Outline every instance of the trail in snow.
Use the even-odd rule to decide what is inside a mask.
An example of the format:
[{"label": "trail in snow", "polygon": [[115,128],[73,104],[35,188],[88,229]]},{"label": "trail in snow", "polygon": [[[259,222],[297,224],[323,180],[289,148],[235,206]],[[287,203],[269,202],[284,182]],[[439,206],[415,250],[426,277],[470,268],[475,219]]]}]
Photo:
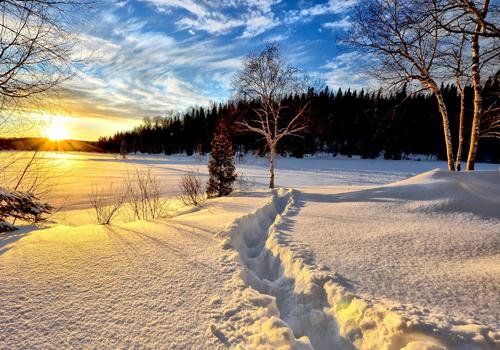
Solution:
[{"label": "trail in snow", "polygon": [[298,209],[292,191],[275,193],[272,201],[254,213],[237,220],[233,225],[221,234],[228,252],[223,261],[232,260],[242,271],[236,271],[227,289],[233,291],[233,302],[220,308],[216,331],[224,335],[231,345],[243,348],[261,349],[282,346],[294,349],[401,349],[494,349],[498,346],[498,335],[486,327],[463,320],[451,324],[438,317],[430,320],[420,315],[421,310],[406,310],[392,305],[363,298],[353,293],[348,282],[340,276],[323,270],[312,261],[309,251],[303,246],[294,244],[290,237],[290,227]]}]

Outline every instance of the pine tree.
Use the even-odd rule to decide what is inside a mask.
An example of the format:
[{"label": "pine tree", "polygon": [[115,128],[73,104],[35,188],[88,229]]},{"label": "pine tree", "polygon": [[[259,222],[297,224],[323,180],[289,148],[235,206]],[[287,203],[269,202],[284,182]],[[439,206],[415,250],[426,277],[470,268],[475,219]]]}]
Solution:
[{"label": "pine tree", "polygon": [[234,162],[234,154],[232,144],[229,138],[229,131],[225,122],[222,119],[215,131],[211,146],[210,159],[208,163],[209,175],[209,179],[207,187],[207,193],[208,197],[219,197],[229,195],[233,190],[232,185],[236,178]]},{"label": "pine tree", "polygon": [[123,158],[121,159],[126,159],[127,157],[127,150],[125,140],[122,140],[120,147],[120,156]]}]

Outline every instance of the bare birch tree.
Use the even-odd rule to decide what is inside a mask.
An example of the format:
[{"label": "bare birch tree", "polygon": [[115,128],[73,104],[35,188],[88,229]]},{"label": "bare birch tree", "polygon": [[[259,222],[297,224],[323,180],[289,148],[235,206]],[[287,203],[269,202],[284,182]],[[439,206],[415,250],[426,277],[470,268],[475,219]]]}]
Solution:
[{"label": "bare birch tree", "polygon": [[[500,34],[500,15],[499,6],[491,4],[489,0],[473,1],[475,0],[432,0],[435,8],[434,14],[440,14],[434,17],[439,26],[444,29],[449,33],[466,35],[470,38],[471,56],[471,73],[474,96],[473,100],[474,104],[473,117],[469,150],[467,162],[467,170],[474,170],[478,144],[481,134],[481,120],[484,112],[482,96],[483,86],[481,78],[481,71],[487,63],[492,63],[498,66],[499,62],[500,48],[499,44]],[[481,41],[486,41],[487,47],[482,49],[482,45]]]},{"label": "bare birch tree", "polygon": [[470,76],[468,73],[470,70],[470,61],[465,54],[465,47],[468,42],[466,33],[461,35],[454,35],[450,37],[447,44],[443,46],[441,57],[440,64],[444,71],[449,72],[449,80],[454,81],[458,91],[460,100],[459,105],[459,119],[458,144],[455,161],[456,171],[461,171],[461,165],[465,139],[464,135],[465,127],[465,88],[470,82]]},{"label": "bare birch tree", "polygon": [[392,86],[413,82],[417,82],[434,94],[441,114],[448,166],[449,171],[455,170],[453,151],[448,112],[438,84],[438,75],[435,64],[440,52],[442,29],[435,25],[428,11],[432,10],[428,3],[424,1],[400,0],[364,0],[356,7],[353,19],[353,25],[348,42],[369,53],[378,63],[377,76]]},{"label": "bare birch tree", "polygon": [[283,109],[289,107],[283,105],[284,98],[288,95],[301,92],[305,90],[304,80],[298,68],[291,65],[281,54],[276,44],[270,43],[259,53],[251,53],[244,62],[242,70],[236,74],[233,85],[239,97],[259,103],[259,107],[254,109],[256,118],[252,120],[246,120],[241,123],[246,129],[262,136],[266,142],[269,152],[268,156],[270,176],[270,188],[275,188],[275,159],[278,142],[286,136],[298,136],[306,127],[300,122],[308,106],[308,102],[300,107],[292,118],[286,122],[282,118]]}]

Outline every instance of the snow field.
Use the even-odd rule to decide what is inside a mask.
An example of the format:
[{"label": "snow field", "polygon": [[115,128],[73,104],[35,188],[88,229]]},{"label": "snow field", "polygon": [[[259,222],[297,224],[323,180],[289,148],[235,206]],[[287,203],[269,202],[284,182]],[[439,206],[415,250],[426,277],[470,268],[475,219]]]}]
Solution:
[{"label": "snow field", "polygon": [[[223,246],[229,251],[222,260],[231,262],[229,272],[233,272],[233,277],[226,288],[233,291],[233,302],[220,307],[217,324],[212,326],[218,336],[237,348],[248,349],[288,348],[293,349],[388,349],[420,349],[424,350],[443,349],[496,349],[500,343],[499,334],[485,326],[464,320],[454,320],[436,315],[431,318],[424,316],[421,309],[371,300],[355,294],[342,276],[326,271],[324,267],[316,265],[311,258],[311,252],[304,246],[295,242],[290,233],[291,220],[298,214],[295,202],[296,191],[279,190],[274,192],[272,200],[265,206],[254,213],[236,220],[231,227],[220,234],[223,239]],[[233,265],[240,265],[240,270]]]},{"label": "snow field", "polygon": [[212,302],[215,295],[224,300],[229,297],[222,288],[227,277],[221,270],[219,258],[224,252],[214,235],[235,219],[264,205],[268,194],[260,192],[212,200],[201,209],[166,220],[142,221],[107,226],[90,224],[71,227],[59,224],[50,228],[35,230],[35,227],[27,227],[13,233],[0,235],[0,349],[52,349],[71,348],[75,349],[132,348],[169,349],[225,349],[224,345],[216,338],[205,333],[214,312]]},{"label": "snow field", "polygon": [[[90,224],[88,193],[92,185],[105,186],[118,183],[128,171],[148,169],[161,180],[164,198],[176,196],[179,177],[192,169],[206,177],[205,159],[177,156],[130,156],[126,162],[108,155],[86,154],[51,154],[47,161],[56,163],[62,185],[51,192],[56,205],[63,208],[47,223],[53,227],[37,230],[33,227],[0,236],[0,348],[125,348],[134,347],[184,349],[268,349],[485,350],[500,348],[498,325],[500,199],[499,172],[479,172],[459,175],[435,171],[389,185],[379,186],[446,164],[433,161],[394,161],[351,159],[278,158],[277,184],[298,189],[272,192],[256,190],[206,202],[203,209],[187,210],[177,216],[150,222],[117,223],[108,227]],[[253,181],[253,188],[267,188],[268,174],[264,158],[250,157],[236,167]],[[481,169],[498,169],[498,165],[480,164]]]}]

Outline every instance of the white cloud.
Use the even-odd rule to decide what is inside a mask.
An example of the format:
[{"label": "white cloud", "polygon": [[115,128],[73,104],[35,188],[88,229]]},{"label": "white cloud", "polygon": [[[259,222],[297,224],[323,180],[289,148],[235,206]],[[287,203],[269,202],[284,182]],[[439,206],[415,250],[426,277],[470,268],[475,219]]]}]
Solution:
[{"label": "white cloud", "polygon": [[284,21],[289,24],[294,23],[301,21],[307,21],[312,19],[313,17],[330,14],[340,14],[345,12],[353,7],[357,2],[357,0],[329,0],[327,3],[317,4],[311,7],[303,8],[299,10],[293,10],[289,12]]},{"label": "white cloud", "polygon": [[251,38],[261,34],[279,25],[280,21],[271,16],[267,15],[261,15],[259,16],[252,17],[247,20],[246,28],[240,38]]},{"label": "white cloud", "polygon": [[373,88],[379,85],[376,79],[372,78],[365,72],[360,64],[363,60],[362,54],[358,52],[354,51],[339,55],[324,65],[320,67],[320,71],[319,74],[331,88],[336,88],[340,87],[345,88]]},{"label": "white cloud", "polygon": [[208,10],[197,2],[190,0],[145,0],[152,3],[159,9],[163,9],[171,7],[177,8],[181,8],[195,15],[200,17],[204,17],[209,14]]},{"label": "white cloud", "polygon": [[348,15],[340,20],[331,22],[323,23],[322,26],[323,28],[328,29],[334,30],[335,29],[348,29],[351,25],[350,18]]},{"label": "white cloud", "polygon": [[[186,30],[191,33],[198,31],[203,31],[211,34],[218,35],[226,34],[238,28],[244,28],[240,38],[249,38],[257,36],[275,27],[280,24],[280,20],[276,18],[272,10],[273,5],[280,4],[281,0],[250,0],[214,1],[199,1],[195,3],[189,0],[145,0],[155,5],[161,12],[173,8],[186,10],[189,13],[175,22],[176,26],[182,30]],[[232,8],[238,9],[231,14],[221,12],[221,9]]]}]

